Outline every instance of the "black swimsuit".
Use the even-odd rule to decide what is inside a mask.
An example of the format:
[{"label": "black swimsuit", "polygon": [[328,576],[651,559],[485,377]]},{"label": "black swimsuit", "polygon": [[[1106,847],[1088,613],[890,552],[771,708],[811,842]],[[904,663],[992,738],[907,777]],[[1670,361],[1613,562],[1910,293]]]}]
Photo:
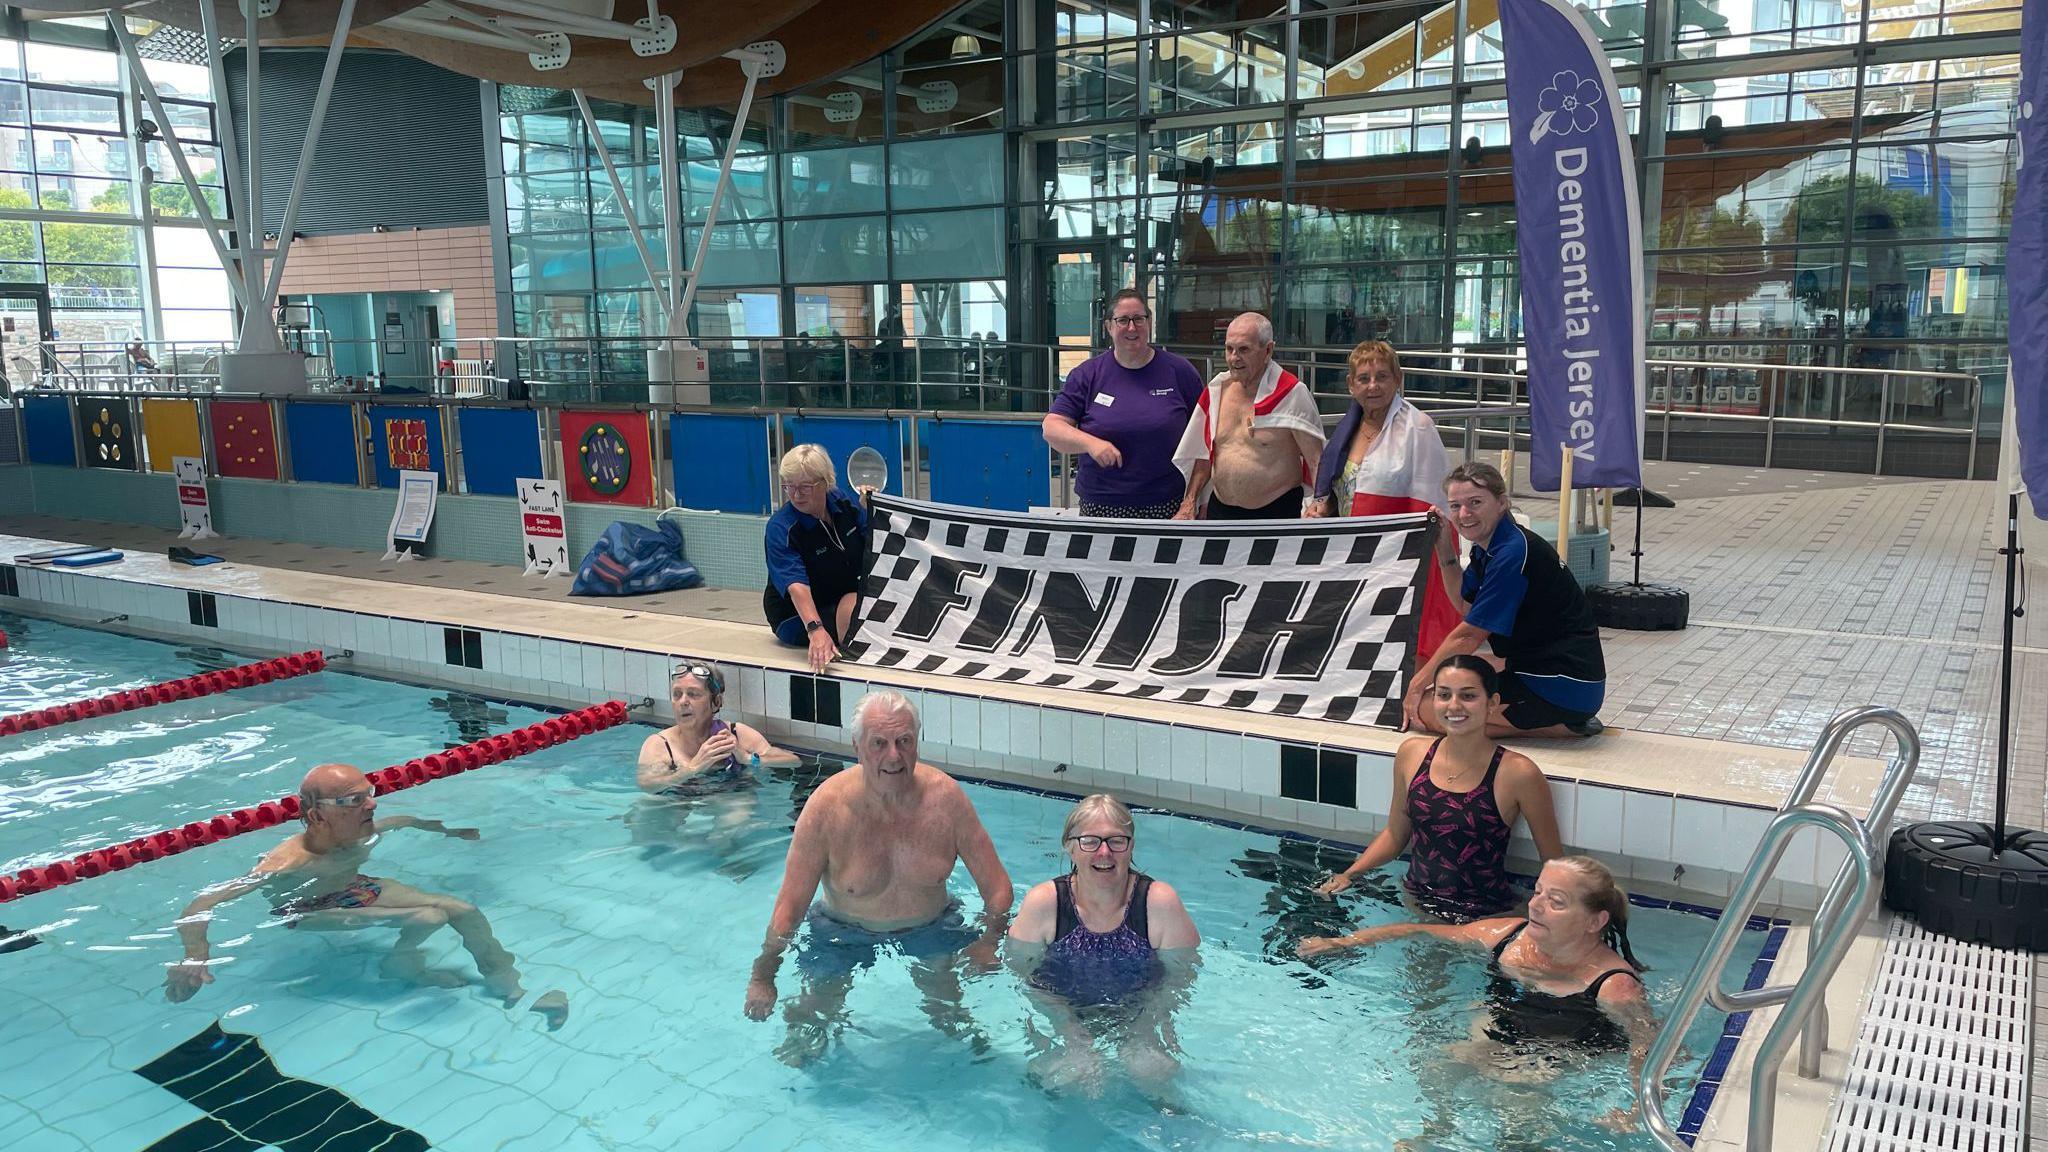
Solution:
[{"label": "black swimsuit", "polygon": [[1600,973],[1584,990],[1562,995],[1545,992],[1509,977],[1499,963],[1506,949],[1528,925],[1526,919],[1495,946],[1489,973],[1490,1018],[1485,1029],[1487,1036],[1512,1048],[1544,1048],[1564,1045],[1588,1051],[1618,1051],[1627,1049],[1630,1041],[1621,1026],[1601,1009],[1598,1000],[1600,989],[1609,978],[1619,975],[1637,977],[1631,968],[1616,968]]}]

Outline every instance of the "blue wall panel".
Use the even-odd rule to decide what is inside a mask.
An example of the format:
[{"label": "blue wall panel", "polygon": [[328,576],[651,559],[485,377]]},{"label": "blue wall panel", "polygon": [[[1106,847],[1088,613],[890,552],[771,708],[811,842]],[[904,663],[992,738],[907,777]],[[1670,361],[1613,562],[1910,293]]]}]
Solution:
[{"label": "blue wall panel", "polygon": [[831,456],[841,485],[845,486],[847,459],[851,453],[861,446],[873,447],[884,458],[889,478],[883,490],[891,494],[902,495],[902,450],[900,424],[896,420],[876,418],[784,417],[788,446],[811,442],[822,448]]},{"label": "blue wall panel", "polygon": [[929,453],[933,502],[984,508],[1018,511],[1050,504],[1048,450],[1038,425],[950,419],[935,422],[924,441]]},{"label": "blue wall panel", "polygon": [[294,403],[285,404],[285,417],[293,476],[297,481],[356,485],[360,483],[357,431],[353,407],[345,404]]},{"label": "blue wall panel", "polygon": [[372,448],[372,461],[376,486],[380,488],[395,489],[399,486],[399,468],[392,465],[389,451],[387,421],[418,421],[424,425],[428,460],[425,470],[435,471],[440,476],[442,490],[447,490],[448,478],[439,413],[434,408],[372,405],[367,413],[371,428]]},{"label": "blue wall panel", "polygon": [[771,512],[768,482],[767,418],[759,416],[673,413],[670,417],[670,449],[677,506],[691,509],[763,515]]},{"label": "blue wall panel", "polygon": [[71,419],[69,398],[61,396],[29,396],[22,399],[24,427],[27,441],[28,457],[31,463],[67,466],[76,465],[76,443]]},{"label": "blue wall panel", "polygon": [[458,409],[457,418],[466,491],[475,495],[516,496],[516,480],[523,478],[544,478],[539,438],[538,414],[535,410],[468,408]]}]

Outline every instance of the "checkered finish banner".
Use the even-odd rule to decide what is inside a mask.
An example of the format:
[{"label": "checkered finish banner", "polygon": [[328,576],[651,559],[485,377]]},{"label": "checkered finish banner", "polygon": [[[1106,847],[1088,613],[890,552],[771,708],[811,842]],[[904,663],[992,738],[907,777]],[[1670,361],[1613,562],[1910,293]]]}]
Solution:
[{"label": "checkered finish banner", "polygon": [[1429,575],[1431,529],[1424,515],[1245,523],[1098,520],[992,512],[877,496],[858,627],[843,653],[855,664],[1370,725],[1399,726],[1403,691],[1413,668],[1422,581]]}]

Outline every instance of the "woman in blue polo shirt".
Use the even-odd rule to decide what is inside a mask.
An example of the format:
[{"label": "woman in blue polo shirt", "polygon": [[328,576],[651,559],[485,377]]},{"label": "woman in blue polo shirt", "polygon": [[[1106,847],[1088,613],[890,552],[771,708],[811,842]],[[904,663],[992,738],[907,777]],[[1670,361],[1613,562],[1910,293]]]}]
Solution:
[{"label": "woman in blue polo shirt", "polygon": [[1437,666],[1452,655],[1475,652],[1487,641],[1503,666],[1498,704],[1486,727],[1488,736],[1593,736],[1603,728],[1595,717],[1604,699],[1605,671],[1597,625],[1580,588],[1551,545],[1510,517],[1506,483],[1497,468],[1470,462],[1451,471],[1444,482],[1449,521],[1459,535],[1472,543],[1470,566],[1460,573],[1453,539],[1442,533],[1436,546],[1440,575],[1463,620],[1414,674],[1405,706],[1408,727],[1442,732],[1424,688],[1433,683]]},{"label": "woman in blue polo shirt", "polygon": [[767,621],[783,644],[807,648],[811,668],[818,673],[835,657],[852,624],[868,542],[869,515],[863,502],[837,486],[836,471],[829,455],[815,445],[804,444],[787,451],[778,468],[787,502],[771,517],[764,536],[769,581],[763,600]]}]

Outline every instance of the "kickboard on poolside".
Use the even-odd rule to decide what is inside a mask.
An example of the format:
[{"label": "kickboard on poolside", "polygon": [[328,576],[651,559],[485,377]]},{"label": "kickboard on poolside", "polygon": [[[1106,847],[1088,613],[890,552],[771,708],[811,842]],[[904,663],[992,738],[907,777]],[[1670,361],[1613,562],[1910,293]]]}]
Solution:
[{"label": "kickboard on poolside", "polygon": [[85,555],[106,551],[102,546],[69,546],[62,548],[18,554],[12,558],[15,563],[33,565],[47,565],[62,557]]},{"label": "kickboard on poolside", "polygon": [[124,553],[109,549],[92,551],[88,553],[55,557],[50,561],[50,565],[71,568],[87,567],[116,562],[124,559]]}]

